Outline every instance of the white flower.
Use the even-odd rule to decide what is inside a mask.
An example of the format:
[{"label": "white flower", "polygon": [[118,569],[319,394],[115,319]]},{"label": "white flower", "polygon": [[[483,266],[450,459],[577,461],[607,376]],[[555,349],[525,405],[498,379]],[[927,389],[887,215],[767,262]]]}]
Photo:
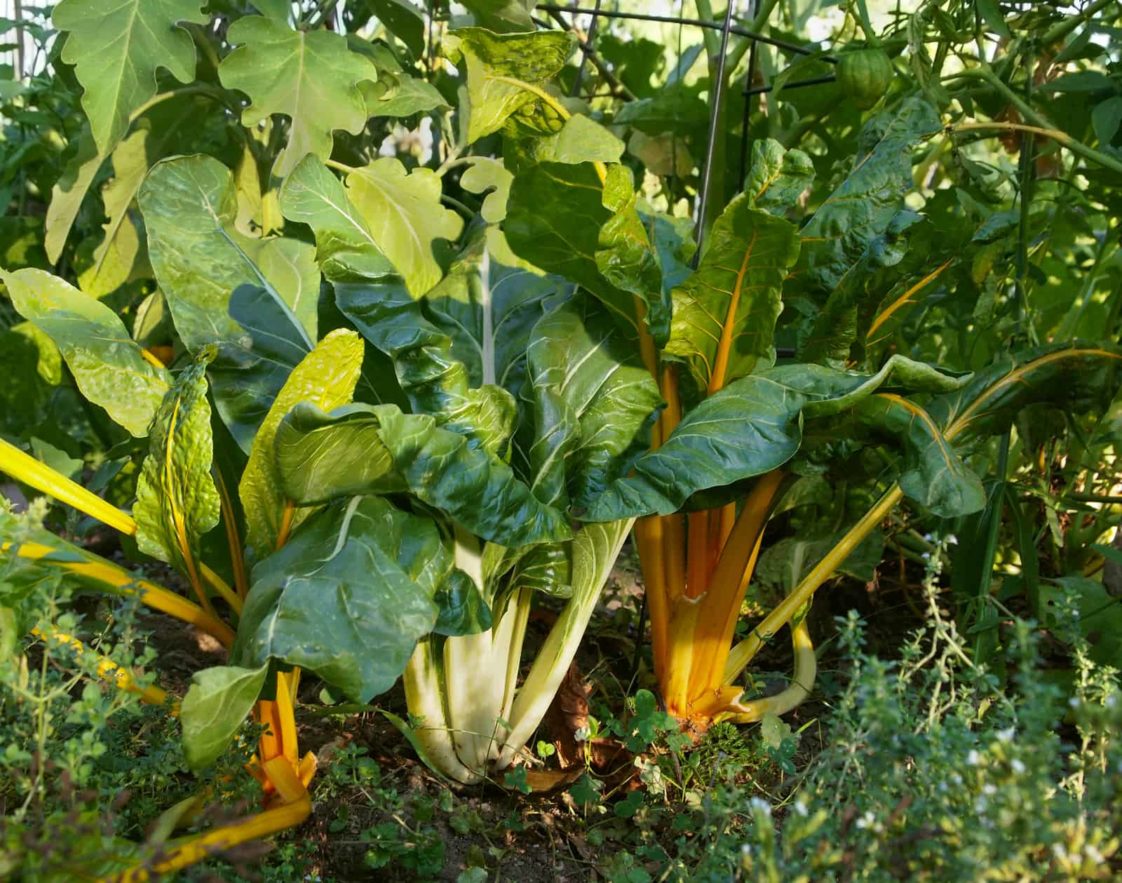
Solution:
[{"label": "white flower", "polygon": [[772,810],[770,803],[758,797],[752,797],[749,802],[752,809],[766,816],[770,817]]},{"label": "white flower", "polygon": [[805,817],[808,813],[808,809],[805,803],[800,799],[793,804],[794,811],[800,816]]},{"label": "white flower", "polygon": [[1023,762],[1018,759],[1013,759],[1011,762],[1011,767],[1015,773],[1019,774],[1023,774],[1025,772],[1026,768]]},{"label": "white flower", "polygon": [[959,541],[955,534],[951,534],[946,537],[946,543],[950,545],[957,545]]},{"label": "white flower", "polygon": [[983,786],[982,790],[984,795],[991,796],[996,793],[996,787],[989,783],[988,783]]},{"label": "white flower", "polygon": [[1000,742],[1007,743],[1012,741],[1015,734],[1015,727],[1009,727],[1009,728],[997,731],[996,734],[997,738]]},{"label": "white flower", "polygon": [[971,749],[967,756],[966,761],[969,766],[978,766],[981,761],[981,756],[975,749]]},{"label": "white flower", "polygon": [[574,740],[577,742],[584,742],[588,741],[591,735],[591,731],[589,726],[585,725],[577,729],[574,733]]},{"label": "white flower", "polygon": [[856,826],[860,829],[867,829],[873,827],[875,823],[875,815],[870,811],[866,811],[861,818],[857,819]]},{"label": "white flower", "polygon": [[740,848],[741,855],[747,857],[751,855],[752,851],[752,846],[748,843],[743,843]]}]

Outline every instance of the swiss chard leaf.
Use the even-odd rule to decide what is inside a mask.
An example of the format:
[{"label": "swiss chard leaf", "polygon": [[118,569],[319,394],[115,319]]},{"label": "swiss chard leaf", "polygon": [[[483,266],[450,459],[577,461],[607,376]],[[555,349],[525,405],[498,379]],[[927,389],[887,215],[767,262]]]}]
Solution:
[{"label": "swiss chard leaf", "polygon": [[144,437],[169,385],[169,377],[166,371],[145,359],[138,344],[133,341],[121,321],[111,309],[90,296],[79,291],[64,281],[42,270],[28,268],[11,272],[0,272],[16,310],[50,338],[59,348],[82,394],[91,402],[104,408],[111,418],[136,437]]},{"label": "swiss chard leaf", "polygon": [[698,387],[712,392],[753,371],[759,361],[772,362],[775,323],[781,308],[781,289],[785,276],[799,254],[799,242],[795,227],[787,221],[752,207],[747,194],[734,198],[714,224],[696,273],[673,293],[674,305],[670,339],[664,351],[669,355],[685,360]]},{"label": "swiss chard leaf", "polygon": [[239,493],[246,516],[246,539],[249,549],[260,558],[275,547],[287,528],[283,521],[288,517],[288,528],[298,523],[308,512],[289,511],[276,461],[275,440],[277,429],[287,412],[301,402],[309,402],[321,408],[336,408],[351,401],[360,375],[363,356],[363,344],[358,335],[345,329],[339,329],[327,335],[292,371],[273,403],[253,442],[248,461],[239,485]]},{"label": "swiss chard leaf", "polygon": [[[567,539],[571,532],[562,512],[539,501],[508,465],[461,434],[440,427],[431,415],[404,414],[393,405],[353,405],[330,413],[304,406],[287,415],[277,436],[276,459],[286,495],[298,502],[315,502],[352,493],[382,493],[407,490],[424,503],[443,512],[481,538],[508,546]],[[363,454],[370,459],[355,470],[355,463]]]},{"label": "swiss chard leaf", "polygon": [[576,44],[572,35],[558,31],[500,34],[479,28],[462,28],[445,41],[454,58],[456,52],[463,56],[467,75],[466,112],[467,118],[466,137],[468,144],[499,130],[513,114],[528,117],[552,110],[549,105],[558,101],[548,96],[546,85],[563,67]]},{"label": "swiss chard leaf", "polygon": [[213,456],[213,439],[205,373],[208,359],[203,358],[184,371],[161,403],[149,432],[149,452],[144,461],[137,483],[137,499],[133,512],[137,525],[137,543],[142,552],[175,565],[183,573],[198,574],[197,559],[201,537],[217,524],[220,516],[220,500],[211,472]]},{"label": "swiss chard leaf", "polygon": [[365,702],[390,688],[404,669],[418,639],[429,633],[437,621],[438,609],[433,600],[441,583],[452,573],[452,559],[432,519],[407,514],[378,497],[357,498],[322,511],[295,532],[287,545],[256,565],[231,657],[234,664],[254,668],[273,660],[307,669],[357,702]]},{"label": "swiss chard leaf", "polygon": [[268,671],[268,665],[264,664],[256,668],[244,668],[236,666],[220,666],[204,669],[192,675],[192,682],[181,704],[179,715],[182,727],[184,754],[188,765],[192,770],[199,771],[215,763],[227,749],[251,710],[263,687]]}]

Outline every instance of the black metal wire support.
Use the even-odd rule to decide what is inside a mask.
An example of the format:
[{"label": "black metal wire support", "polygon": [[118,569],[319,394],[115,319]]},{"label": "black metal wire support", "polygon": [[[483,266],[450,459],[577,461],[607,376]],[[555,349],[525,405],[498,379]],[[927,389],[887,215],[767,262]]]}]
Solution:
[{"label": "black metal wire support", "polygon": [[[598,14],[593,14],[587,33],[586,38],[582,43],[582,54],[571,91],[569,96],[574,97],[579,95],[586,63],[587,63],[598,25],[599,19]],[[596,0],[595,13],[600,13],[602,0]]]},{"label": "black metal wire support", "polygon": [[[752,38],[759,42],[802,55],[816,55],[819,49],[799,45],[767,36],[733,24],[729,21],[722,23],[702,19],[635,13],[630,13],[586,7],[569,7],[550,4],[537,4],[536,9],[547,12],[561,12],[573,15],[579,14],[627,20],[647,21],[691,26],[731,33],[740,36]],[[837,59],[832,56],[821,56],[822,60],[831,63],[836,63]]]},{"label": "black metal wire support", "polygon": [[[742,189],[747,173],[747,166],[751,107],[752,85],[756,68],[758,40],[752,38],[749,47],[747,68],[744,79],[743,100],[739,162],[739,174],[738,181],[741,186],[737,189]],[[759,5],[758,0],[749,0],[749,15],[754,26]]]},{"label": "black metal wire support", "polygon": [[705,232],[705,225],[711,186],[712,170],[720,124],[725,85],[725,76],[728,58],[728,47],[735,4],[735,0],[729,0],[725,15],[722,33],[719,58],[716,71],[711,73],[711,109],[706,154],[700,191],[698,200],[695,236],[697,247],[693,260],[695,267],[700,259]]}]

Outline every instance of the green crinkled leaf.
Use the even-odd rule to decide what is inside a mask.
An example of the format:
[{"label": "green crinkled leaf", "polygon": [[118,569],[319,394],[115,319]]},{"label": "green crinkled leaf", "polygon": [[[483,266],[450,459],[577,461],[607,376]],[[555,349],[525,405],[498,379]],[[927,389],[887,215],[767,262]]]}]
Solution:
[{"label": "green crinkled leaf", "polygon": [[0,275],[18,312],[53,340],[61,352],[83,396],[91,402],[105,409],[111,418],[136,437],[144,437],[169,385],[167,372],[148,362],[115,313],[97,300],[47,272],[31,268],[10,272],[0,271]]},{"label": "green crinkled leaf", "polygon": [[231,171],[215,159],[205,155],[164,160],[153,167],[141,189],[139,199],[147,230],[150,258],[180,337],[192,352],[209,344],[229,344],[245,337],[239,325],[229,314],[229,298],[240,285],[259,286],[270,292],[293,313],[294,323],[302,327],[308,340],[315,340],[318,279],[311,246],[292,239],[254,239],[236,231],[237,193]]},{"label": "green crinkled leaf", "polygon": [[149,430],[149,451],[143,463],[137,483],[137,501],[132,511],[138,527],[136,537],[139,548],[144,553],[173,564],[183,573],[196,572],[201,538],[219,522],[220,500],[211,472],[213,457],[213,439],[205,373],[209,359],[203,358],[184,371],[164,397]]},{"label": "green crinkled leaf", "polygon": [[127,130],[130,114],[156,94],[156,68],[163,68],[180,82],[189,83],[195,79],[195,47],[189,32],[179,25],[186,23],[206,24],[210,18],[202,10],[203,0],[63,0],[53,11],[52,21],[58,29],[68,33],[62,52],[63,61],[76,66],[76,75],[83,88],[82,105],[90,122],[94,141],[101,155],[107,155]]},{"label": "green crinkled leaf", "polygon": [[712,226],[697,272],[673,292],[673,314],[670,337],[664,352],[687,362],[698,388],[714,390],[753,371],[759,361],[769,362],[774,359],[774,327],[781,308],[781,288],[788,271],[799,254],[799,239],[794,225],[751,206],[748,195],[737,196]]},{"label": "green crinkled leaf", "polygon": [[680,509],[692,495],[709,489],[723,487],[781,466],[795,455],[801,443],[803,418],[829,417],[864,401],[885,385],[917,392],[936,392],[962,387],[969,378],[949,376],[925,364],[895,356],[876,375],[864,375],[821,366],[798,364],[776,367],[737,380],[710,396],[687,414],[661,447],[638,458],[630,475],[616,480],[579,515],[587,521],[606,521],[622,517],[667,514]]},{"label": "green crinkled leaf", "polygon": [[579,515],[586,521],[610,521],[635,515],[669,514],[678,510],[692,494],[765,473],[787,462],[798,450],[802,436],[799,416],[805,397],[764,377],[750,375],[734,382],[703,401],[684,417],[662,446],[638,458],[630,475],[616,480]]},{"label": "green crinkled leaf", "polygon": [[[597,253],[619,248],[624,244],[612,236],[601,242],[601,231],[613,217],[613,212],[604,205],[604,189],[592,164],[572,165],[545,163],[520,170],[511,188],[504,227],[510,246],[517,255],[539,268],[577,284],[593,294],[611,310],[614,318],[623,326],[638,329],[635,295],[618,287],[601,274]],[[611,266],[614,257],[606,255],[599,259]],[[656,291],[650,296],[661,297]],[[626,202],[620,208],[627,210]]]},{"label": "green crinkled leaf", "polygon": [[[563,513],[539,501],[507,464],[456,432],[441,428],[430,415],[404,414],[394,405],[354,405],[328,413],[303,405],[286,417],[276,437],[276,459],[285,494],[299,503],[311,503],[349,494],[407,491],[426,504],[441,511],[481,538],[508,546],[567,539],[571,533]],[[356,445],[372,462],[354,471]]]},{"label": "green crinkled leaf", "polygon": [[808,327],[800,329],[798,352],[800,360],[842,364],[850,360],[854,343],[860,335],[860,319],[884,297],[884,271],[899,264],[907,252],[909,230],[923,218],[916,213],[903,208],[892,218],[884,232],[870,237],[863,252],[838,281]]},{"label": "green crinkled leaf", "polygon": [[200,771],[216,762],[227,749],[253,707],[264,685],[269,665],[264,664],[256,668],[244,668],[236,666],[220,666],[204,669],[192,675],[192,682],[180,706],[179,718],[181,722],[185,758],[191,770]]},{"label": "green crinkled leaf", "polygon": [[905,455],[904,466],[897,480],[906,495],[940,517],[954,517],[979,511],[986,506],[986,493],[978,476],[965,465],[929,414],[915,403],[891,394],[878,394],[865,399],[856,409],[859,418],[867,424],[895,436],[903,446]]},{"label": "green crinkled leaf", "polygon": [[317,259],[325,276],[332,281],[365,278],[378,280],[395,275],[396,271],[377,244],[364,218],[350,200],[345,185],[316,157],[308,156],[298,164],[285,181],[280,193],[280,206],[286,218],[309,225],[315,234],[317,246]]},{"label": "green crinkled leaf", "polygon": [[[246,543],[259,557],[275,547],[286,499],[282,489],[282,478],[277,465],[274,441],[280,422],[292,408],[304,401],[325,409],[337,408],[351,401],[360,375],[363,357],[362,339],[352,331],[339,329],[329,334],[294,368],[271,406],[254,439],[248,461],[239,484],[240,497],[246,517]],[[296,525],[307,513],[295,512],[291,524]]]},{"label": "green crinkled leaf", "polygon": [[437,621],[433,627],[433,633],[445,636],[457,636],[480,633],[492,627],[492,612],[475,582],[464,571],[454,570],[438,589],[435,600],[439,610]]},{"label": "green crinkled leaf", "polygon": [[525,271],[506,268],[485,257],[483,237],[475,237],[454,263],[447,277],[420,301],[414,301],[400,284],[336,285],[336,304],[373,346],[392,359],[400,386],[416,412],[432,414],[443,426],[476,438],[486,449],[498,454],[506,449],[515,416],[515,402],[505,388],[516,394],[520,384],[529,329],[543,311],[543,302],[557,293],[557,282]]},{"label": "green crinkled leaf", "polygon": [[596,302],[585,297],[565,304],[545,316],[534,326],[528,350],[529,389],[533,424],[523,455],[536,497],[561,508],[588,506],[606,486],[625,475],[634,459],[649,446],[648,430],[662,399],[650,372],[639,362],[636,352]]},{"label": "green crinkled leaf", "polygon": [[813,163],[807,154],[797,149],[785,149],[777,140],[766,138],[752,142],[752,158],[744,188],[750,206],[781,216],[791,209],[802,194],[812,185],[815,175]]},{"label": "green crinkled leaf", "polygon": [[433,599],[453,568],[453,559],[431,519],[405,513],[379,497],[355,498],[345,505],[331,506],[303,524],[284,547],[256,565],[231,657],[234,664],[252,667],[274,660],[307,669],[355,701],[366,702],[391,687],[405,667],[417,641],[432,630],[439,613]]},{"label": "green crinkled leaf", "polygon": [[805,397],[804,414],[808,417],[823,417],[839,413],[851,407],[887,385],[910,392],[929,393],[947,393],[961,388],[971,380],[971,375],[957,375],[949,374],[933,366],[898,355],[892,355],[876,374],[870,375],[857,372],[840,370],[816,364],[792,364],[773,367],[762,371],[760,375]]},{"label": "green crinkled leaf", "polygon": [[356,211],[363,219],[374,241],[404,279],[411,294],[418,298],[440,281],[443,273],[434,253],[434,243],[436,239],[457,240],[464,225],[459,215],[441,205],[441,180],[432,170],[420,168],[408,172],[398,159],[384,156],[346,176],[347,194]]},{"label": "green crinkled leaf", "polygon": [[467,97],[464,109],[467,115],[466,139],[469,144],[502,128],[512,114],[531,114],[538,105],[547,104],[541,96],[547,83],[560,72],[575,46],[575,40],[570,34],[557,31],[500,34],[479,28],[464,28],[454,32],[445,42],[450,52],[461,54],[466,65]]},{"label": "green crinkled leaf", "polygon": [[799,268],[818,289],[832,290],[850,268],[864,254],[871,239],[884,233],[899,210],[903,196],[911,187],[912,151],[919,143],[940,130],[941,125],[934,107],[921,97],[910,97],[892,111],[871,119],[862,134],[861,147],[854,168],[843,182],[818,208],[800,233],[803,243]]},{"label": "green crinkled leaf", "polygon": [[358,83],[377,79],[377,71],[371,59],[350,50],[345,37],[326,30],[296,30],[280,22],[261,16],[246,16],[231,24],[226,39],[236,47],[221,63],[219,73],[223,86],[249,94],[252,103],[242,112],[242,124],[249,128],[276,114],[288,116],[290,123],[287,145],[277,158],[273,173],[284,178],[306,155],[313,154],[322,160],[330,157],[335,129],[358,135],[366,124],[367,111]]}]

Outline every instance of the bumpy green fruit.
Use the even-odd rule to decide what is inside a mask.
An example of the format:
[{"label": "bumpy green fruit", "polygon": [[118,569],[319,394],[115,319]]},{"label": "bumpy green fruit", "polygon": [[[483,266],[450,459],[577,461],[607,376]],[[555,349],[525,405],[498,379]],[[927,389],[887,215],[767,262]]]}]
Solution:
[{"label": "bumpy green fruit", "polygon": [[848,96],[859,109],[866,110],[875,105],[885,94],[892,80],[894,71],[892,64],[885,51],[880,48],[862,48],[846,51],[840,56],[836,69],[837,81],[844,95]]}]

